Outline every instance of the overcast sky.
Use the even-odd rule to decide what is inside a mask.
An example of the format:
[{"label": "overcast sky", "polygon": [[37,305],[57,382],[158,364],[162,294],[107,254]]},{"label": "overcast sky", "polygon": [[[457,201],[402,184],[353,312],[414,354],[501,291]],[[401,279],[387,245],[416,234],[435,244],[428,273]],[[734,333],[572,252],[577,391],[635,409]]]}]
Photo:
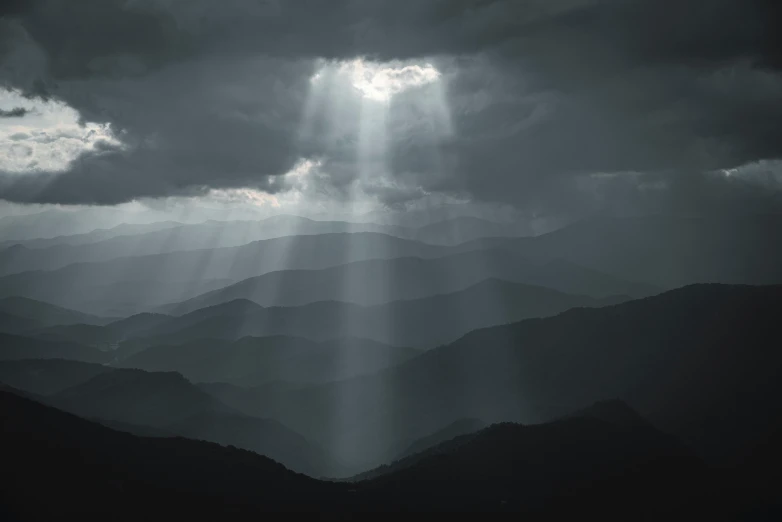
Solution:
[{"label": "overcast sky", "polygon": [[176,199],[281,209],[318,205],[365,210],[438,200],[510,205],[533,215],[576,216],[596,211],[653,212],[779,211],[782,169],[782,9],[778,0],[215,0],[7,0],[0,7],[0,198],[13,203],[117,205],[140,200],[155,205]]}]

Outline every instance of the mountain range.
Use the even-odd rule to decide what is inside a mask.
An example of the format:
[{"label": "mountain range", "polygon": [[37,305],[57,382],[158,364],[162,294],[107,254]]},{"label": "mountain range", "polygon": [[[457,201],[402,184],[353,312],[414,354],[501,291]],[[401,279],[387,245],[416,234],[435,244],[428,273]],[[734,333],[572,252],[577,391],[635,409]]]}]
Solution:
[{"label": "mountain range", "polygon": [[448,345],[427,352],[404,363],[375,374],[312,387],[260,395],[248,389],[246,398],[217,396],[241,410],[275,418],[327,448],[344,461],[376,462],[396,441],[420,438],[462,418],[478,417],[485,421],[514,420],[527,423],[545,421],[604,398],[622,398],[661,428],[681,436],[684,441],[715,460],[738,460],[772,428],[778,417],[778,397],[782,396],[776,372],[782,368],[782,356],[776,348],[779,334],[774,316],[782,301],[782,290],[780,286],[761,287],[718,285],[693,285],[652,297],[607,307],[573,309],[556,316],[476,330]]}]

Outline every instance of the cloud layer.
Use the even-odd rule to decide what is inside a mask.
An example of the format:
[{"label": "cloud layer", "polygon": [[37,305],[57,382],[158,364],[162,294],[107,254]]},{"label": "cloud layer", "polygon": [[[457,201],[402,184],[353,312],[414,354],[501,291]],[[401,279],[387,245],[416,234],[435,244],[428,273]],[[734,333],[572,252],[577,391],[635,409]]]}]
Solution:
[{"label": "cloud layer", "polygon": [[[506,203],[540,213],[577,214],[596,210],[697,211],[722,207],[778,209],[778,183],[757,183],[757,164],[777,174],[782,146],[782,72],[781,9],[775,0],[656,1],[650,0],[419,0],[405,5],[389,0],[228,0],[218,3],[205,0],[41,0],[7,4],[0,18],[0,88],[38,100],[53,99],[77,111],[82,120],[112,131],[59,171],[34,166],[23,173],[0,173],[0,198],[21,202],[117,204],[139,198],[205,194],[211,190],[247,188],[272,194],[289,191],[335,200],[368,197],[392,206],[438,193]],[[19,124],[30,116],[0,105],[0,125]],[[312,164],[305,177],[290,175],[304,160]]]}]

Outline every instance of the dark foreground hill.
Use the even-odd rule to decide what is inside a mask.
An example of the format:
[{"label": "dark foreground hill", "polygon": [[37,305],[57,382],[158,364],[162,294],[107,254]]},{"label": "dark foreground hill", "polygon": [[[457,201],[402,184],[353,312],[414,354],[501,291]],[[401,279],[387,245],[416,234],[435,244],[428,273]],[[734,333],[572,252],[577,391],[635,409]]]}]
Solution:
[{"label": "dark foreground hill", "polygon": [[0,391],[0,409],[13,421],[0,424],[0,447],[5,471],[0,475],[1,512],[9,520],[46,520],[76,513],[118,520],[181,518],[256,519],[263,511],[299,511],[317,513],[319,518],[352,519],[351,511],[515,511],[548,516],[597,516],[614,520],[694,517],[724,520],[749,519],[747,511],[769,512],[769,501],[762,490],[738,491],[677,443],[652,428],[630,428],[591,418],[577,418],[539,426],[495,425],[472,436],[467,444],[457,440],[444,444],[444,449],[399,472],[356,484],[320,482],[291,472],[272,460],[246,451],[186,439],[140,437],[107,428],[6,391]]},{"label": "dark foreground hill", "polygon": [[106,516],[113,520],[137,520],[139,516],[156,519],[166,516],[205,515],[210,512],[228,515],[261,508],[273,510],[327,510],[332,504],[333,488],[288,470],[280,464],[248,451],[179,438],[146,438],[120,432],[7,392],[0,392],[0,408],[5,418],[15,422],[2,422],[1,445],[4,471],[0,475],[2,500],[0,504],[10,520],[50,520],[66,513],[76,513]]}]

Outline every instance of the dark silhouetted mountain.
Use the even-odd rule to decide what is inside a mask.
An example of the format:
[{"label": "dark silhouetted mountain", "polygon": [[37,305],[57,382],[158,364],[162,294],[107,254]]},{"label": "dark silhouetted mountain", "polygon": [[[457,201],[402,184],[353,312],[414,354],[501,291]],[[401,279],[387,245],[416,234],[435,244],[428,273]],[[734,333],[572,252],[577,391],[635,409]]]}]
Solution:
[{"label": "dark silhouetted mountain", "polygon": [[627,297],[616,297],[601,299],[565,294],[550,289],[491,279],[453,293],[367,307],[346,303],[330,301],[318,302],[296,307],[264,307],[244,299],[204,308],[166,322],[144,332],[138,332],[139,337],[149,337],[147,344],[174,344],[193,341],[203,338],[236,339],[246,336],[299,335],[315,340],[326,340],[352,337],[365,338],[392,345],[428,348],[452,341],[474,329],[517,321],[525,318],[550,316],[574,307],[595,307],[626,301]]},{"label": "dark silhouetted mountain", "polygon": [[653,520],[703,516],[711,520],[746,520],[747,505],[755,499],[713,475],[683,447],[651,428],[628,429],[595,419],[578,418],[537,426],[495,425],[470,437],[469,443],[446,442],[416,465],[360,483],[322,482],[292,472],[268,458],[230,447],[179,438],[140,437],[103,426],[5,391],[0,392],[0,410],[13,421],[0,423],[0,449],[5,472],[0,475],[3,513],[10,519],[50,519],[74,513],[128,521],[159,514],[176,513],[178,517],[255,520],[265,511],[298,511],[318,513],[321,518],[350,518],[353,512],[448,511],[515,511],[552,517],[599,516],[603,519],[626,520],[629,513],[640,513]]},{"label": "dark silhouetted mountain", "polygon": [[301,511],[334,509],[333,495],[345,490],[295,473],[268,458],[246,451],[211,443],[177,438],[146,438],[120,432],[7,392],[0,392],[0,411],[14,422],[2,422],[0,434],[4,472],[0,474],[3,509],[11,519],[53,519],[66,513],[99,514],[115,520],[133,520],[145,513],[175,513],[192,516],[229,516],[244,511],[280,510]]},{"label": "dark silhouetted mountain", "polygon": [[782,284],[782,265],[778,261],[782,256],[782,243],[778,239],[782,224],[782,216],[729,216],[701,218],[650,217],[621,219],[594,218],[533,238],[505,239],[481,239],[458,246],[470,251],[478,249],[497,247],[507,249],[530,259],[543,260],[562,259],[624,279],[647,283],[665,288],[672,288],[695,283],[760,284]]},{"label": "dark silhouetted mountain", "polygon": [[99,310],[101,314],[110,315],[121,309],[129,314],[146,310],[154,306],[183,300],[246,278],[281,269],[315,269],[366,259],[412,256],[431,257],[447,253],[446,247],[439,247],[374,233],[356,233],[285,237],[260,241],[237,247],[198,250],[143,256],[121,258],[97,263],[77,263],[50,272],[32,271],[0,277],[0,295],[18,295],[38,299],[81,310]]},{"label": "dark silhouetted mountain", "polygon": [[61,359],[23,359],[8,361],[0,361],[0,382],[4,383],[17,389],[40,395],[48,395],[53,394],[87,381],[97,375],[110,371],[109,367],[99,364]]},{"label": "dark silhouetted mountain", "polygon": [[547,421],[606,397],[622,399],[660,428],[675,434],[713,461],[731,461],[749,454],[780,413],[782,354],[776,347],[782,342],[776,314],[782,304],[782,287],[694,285],[652,297],[608,307],[572,309],[555,317],[531,320],[474,331],[455,342],[373,375],[289,392],[280,392],[258,404],[257,410],[247,412],[275,418],[340,456],[342,460],[371,461],[400,441],[423,437],[458,419],[476,417],[487,421],[516,420],[524,423]]},{"label": "dark silhouetted mountain", "polygon": [[0,299],[0,311],[35,322],[40,327],[45,327],[61,325],[82,324],[97,325],[106,324],[114,319],[96,316],[79,312],[36,300],[15,296]]},{"label": "dark silhouetted mountain", "polygon": [[90,419],[157,428],[182,436],[236,446],[269,456],[296,471],[318,476],[346,473],[342,466],[328,458],[324,452],[311,445],[301,436],[276,421],[242,415],[192,384],[177,372],[147,372],[129,369],[118,369],[110,372],[101,373],[90,379],[49,397],[47,401],[54,406]]},{"label": "dark silhouetted mountain", "polygon": [[[478,511],[489,510],[501,504],[508,510],[541,508],[567,492],[580,499],[571,499],[585,510],[601,500],[594,497],[600,490],[613,489],[616,496],[627,502],[626,494],[637,500],[654,494],[659,496],[664,512],[704,502],[713,488],[714,479],[705,465],[677,441],[651,428],[628,429],[595,419],[581,418],[532,426],[507,423],[493,425],[477,433],[460,437],[432,448],[424,454],[410,457],[410,463],[399,462],[385,473],[359,485],[367,491],[392,486],[400,497],[413,499],[440,495],[447,491],[452,501],[452,508]],[[484,485],[476,491],[475,482],[480,482]]]},{"label": "dark silhouetted mountain", "polygon": [[422,353],[414,349],[384,345],[370,340],[350,338],[324,342],[314,342],[306,339],[293,337],[274,336],[270,337],[249,337],[234,341],[224,341],[206,338],[180,345],[151,347],[118,363],[120,367],[137,368],[149,371],[177,371],[194,382],[221,382],[250,387],[281,380],[293,383],[319,383],[340,380],[380,370],[400,363]]},{"label": "dark silhouetted mountain", "polygon": [[343,301],[366,305],[374,305],[399,300],[405,300],[458,291],[490,278],[550,288],[562,292],[599,298],[617,295],[641,297],[658,293],[658,289],[649,285],[632,283],[563,261],[535,263],[501,249],[481,250],[430,259],[406,258],[373,260],[351,263],[321,270],[283,270],[254,277],[181,303],[163,306],[158,311],[180,315],[205,307],[240,299],[248,299],[265,306],[294,306],[320,301]]},{"label": "dark silhouetted mountain", "polygon": [[0,360],[35,359],[66,359],[86,362],[101,363],[110,361],[112,357],[108,352],[104,352],[96,348],[70,342],[49,341],[27,337],[0,333]]}]

